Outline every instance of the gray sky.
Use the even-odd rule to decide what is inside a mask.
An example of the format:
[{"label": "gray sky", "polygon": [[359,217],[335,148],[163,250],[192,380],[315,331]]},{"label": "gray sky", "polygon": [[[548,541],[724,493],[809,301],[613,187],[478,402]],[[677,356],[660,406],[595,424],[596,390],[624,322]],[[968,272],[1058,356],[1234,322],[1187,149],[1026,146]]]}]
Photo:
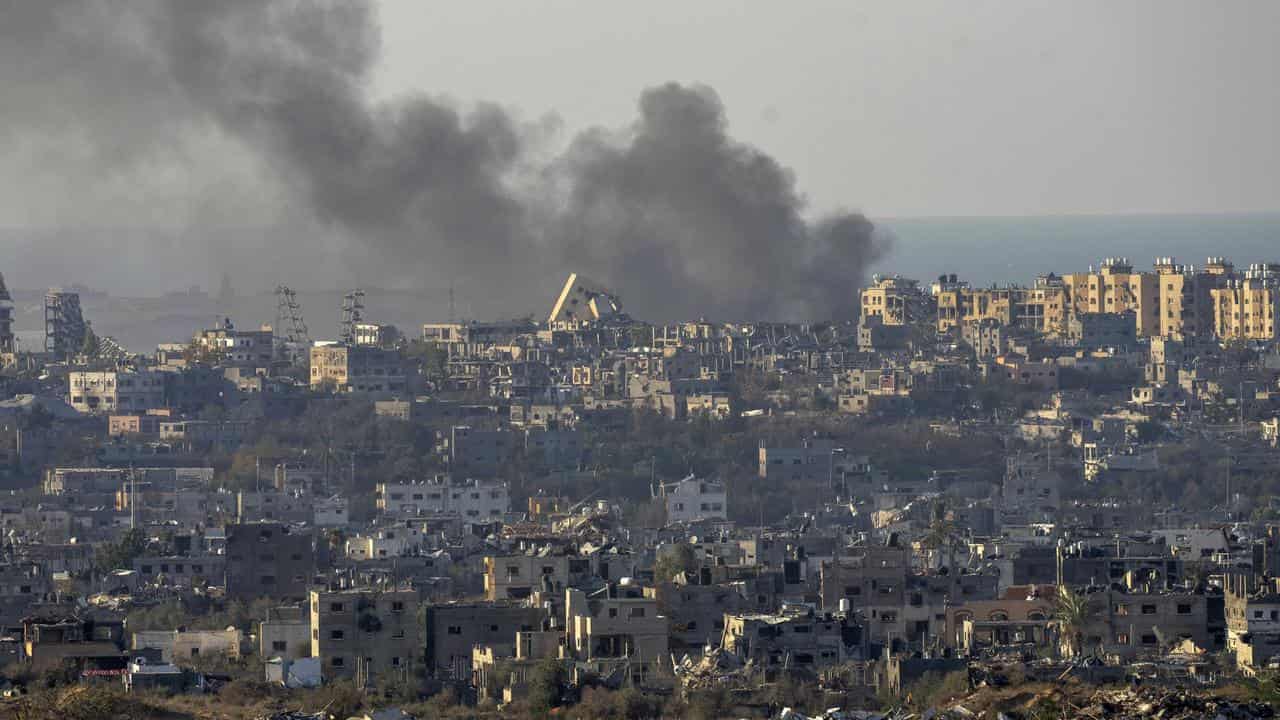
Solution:
[{"label": "gray sky", "polygon": [[[122,294],[154,294],[194,284],[215,289],[225,270],[238,290],[259,291],[284,283],[305,288],[392,287],[446,294],[453,282],[482,317],[510,312],[548,293],[571,266],[615,287],[641,315],[740,309],[791,317],[825,306],[872,270],[933,267],[942,241],[893,222],[899,242],[872,240],[865,222],[907,217],[1280,211],[1280,42],[1280,1],[1095,0],[789,1],[377,0],[181,2],[166,0],[0,0],[0,268],[15,288],[80,283]],[[1030,248],[1079,247],[1069,240],[1012,230]],[[1114,237],[1136,257],[1154,244]],[[985,238],[960,234],[951,244],[977,248]],[[668,267],[637,268],[648,257]]]},{"label": "gray sky", "polygon": [[417,87],[465,101],[487,99],[508,105],[529,119],[554,110],[571,131],[590,125],[620,126],[632,120],[638,89],[666,80],[706,83],[717,89],[727,108],[732,132],[790,165],[815,209],[857,208],[872,216],[1018,215],[1096,213],[1273,211],[1280,208],[1280,84],[1275,77],[1280,65],[1280,1],[1105,0],[1042,2],[1034,0],[750,2],[722,0],[652,0],[628,3],[575,0],[434,2],[382,0],[384,54],[377,81],[384,93]]}]

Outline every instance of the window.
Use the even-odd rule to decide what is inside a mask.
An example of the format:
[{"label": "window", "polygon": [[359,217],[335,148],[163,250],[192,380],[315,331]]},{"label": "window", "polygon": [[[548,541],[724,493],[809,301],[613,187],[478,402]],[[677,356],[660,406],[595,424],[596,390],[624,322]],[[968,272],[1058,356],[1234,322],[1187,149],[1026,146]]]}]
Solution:
[{"label": "window", "polygon": [[330,604],[330,612],[344,612],[344,604],[340,602],[334,602]]},{"label": "window", "polygon": [[331,630],[330,633],[330,640],[341,640],[345,639],[345,634],[343,630]]},{"label": "window", "polygon": [[402,613],[404,610],[404,603],[401,601],[392,601],[392,613]]},{"label": "window", "polygon": [[344,667],[344,657],[336,656],[331,659],[331,666],[337,668]]},{"label": "window", "polygon": [[1184,615],[1191,614],[1192,608],[1190,604],[1177,604],[1177,614]]},{"label": "window", "polygon": [[447,634],[452,635],[462,635],[462,628],[459,626],[449,626],[447,629]]},{"label": "window", "polygon": [[1152,615],[1156,614],[1157,610],[1155,605],[1151,604],[1145,604],[1141,606],[1141,614],[1146,615]]},{"label": "window", "polygon": [[635,618],[641,618],[645,616],[645,609],[642,607],[632,607],[630,613],[630,617]]},{"label": "window", "polygon": [[287,641],[272,641],[272,650],[275,652],[283,652],[287,651]]}]

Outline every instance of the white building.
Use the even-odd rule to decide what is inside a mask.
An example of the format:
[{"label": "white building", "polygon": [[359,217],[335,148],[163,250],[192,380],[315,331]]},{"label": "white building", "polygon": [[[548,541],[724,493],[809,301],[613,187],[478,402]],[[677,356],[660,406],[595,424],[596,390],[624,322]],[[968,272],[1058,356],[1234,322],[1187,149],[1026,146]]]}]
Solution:
[{"label": "white building", "polygon": [[465,520],[480,522],[499,519],[509,511],[510,501],[507,483],[496,480],[473,480],[453,481],[450,475],[439,475],[429,480],[416,483],[378,483],[376,498],[378,510],[387,515],[400,518],[424,515],[450,513],[459,515]]},{"label": "white building", "polygon": [[357,561],[406,556],[416,548],[420,548],[423,540],[422,531],[413,528],[398,527],[379,530],[369,535],[358,535],[346,541],[345,552],[348,559]]},{"label": "white building", "polygon": [[661,495],[665,499],[668,523],[683,523],[707,520],[723,520],[727,518],[727,494],[724,483],[706,480],[699,480],[691,475],[681,481],[663,484],[660,489]]},{"label": "white building", "polygon": [[158,372],[146,370],[128,371],[75,371],[68,374],[68,401],[78,411],[84,413],[138,412],[164,407],[165,390],[164,375]]}]

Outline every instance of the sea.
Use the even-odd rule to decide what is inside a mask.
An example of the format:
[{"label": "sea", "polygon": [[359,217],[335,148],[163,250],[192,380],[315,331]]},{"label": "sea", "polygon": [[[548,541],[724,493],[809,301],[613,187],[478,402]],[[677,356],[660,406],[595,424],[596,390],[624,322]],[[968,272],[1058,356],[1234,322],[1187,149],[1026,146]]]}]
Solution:
[{"label": "sea", "polygon": [[1136,269],[1150,269],[1157,257],[1174,257],[1177,262],[1201,267],[1209,256],[1224,257],[1241,267],[1260,262],[1280,262],[1280,212],[1263,214],[1203,215],[1072,215],[1068,216],[891,218],[874,221],[879,229],[892,235],[892,250],[872,269],[876,272],[915,278],[925,284],[943,274],[953,274],[975,286],[1032,283],[1037,275],[1051,271],[1059,274],[1084,271],[1110,257],[1127,257]]},{"label": "sea", "polygon": [[[943,274],[952,274],[976,287],[1014,283],[1031,284],[1039,274],[1081,272],[1109,257],[1128,257],[1136,269],[1151,268],[1156,257],[1172,256],[1180,263],[1201,266],[1209,256],[1222,256],[1242,267],[1255,262],[1280,262],[1280,214],[1276,214],[995,217],[872,218],[879,231],[892,237],[891,249],[869,271],[915,278],[926,284]],[[109,335],[134,351],[153,351],[157,343],[188,339],[196,328],[211,327],[227,315],[249,327],[275,321],[277,302],[271,294],[244,295],[222,303],[201,292],[150,297],[120,297],[99,292],[81,296],[84,312],[100,335]],[[427,319],[439,319],[447,302],[445,292],[414,294],[370,290],[366,303],[369,317],[410,329]],[[37,349],[43,346],[43,289],[16,289],[12,285],[21,275],[12,271],[7,274],[14,292],[15,325],[22,349]],[[299,287],[299,296],[314,337],[332,337],[336,332],[342,293]]]}]

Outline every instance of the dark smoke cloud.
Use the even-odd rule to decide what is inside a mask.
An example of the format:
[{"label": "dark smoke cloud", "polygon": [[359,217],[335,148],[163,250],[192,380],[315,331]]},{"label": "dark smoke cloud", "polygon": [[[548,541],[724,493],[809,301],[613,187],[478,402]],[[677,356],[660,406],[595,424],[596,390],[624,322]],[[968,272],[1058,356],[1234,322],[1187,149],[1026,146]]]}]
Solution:
[{"label": "dark smoke cloud", "polygon": [[[446,101],[421,94],[378,103],[370,99],[370,76],[380,54],[376,17],[369,2],[236,1],[132,3],[118,13],[116,3],[0,1],[0,79],[19,90],[20,109],[0,112],[17,139],[33,135],[58,104],[80,112],[64,122],[92,139],[92,166],[144,173],[157,153],[183,159],[208,136],[232,142],[267,171],[263,192],[305,218],[351,239],[351,262],[381,284],[429,283],[459,277],[482,313],[547,303],[564,271],[582,271],[614,287],[637,317],[672,319],[698,314],[727,319],[849,317],[866,269],[886,248],[865,217],[845,213],[809,223],[792,175],[766,154],[729,137],[724,108],[712,89],[671,84],[644,91],[635,125],[621,134],[594,129],[573,139],[564,153],[543,164],[545,133],[486,103],[466,113]],[[276,233],[265,245],[300,257],[308,254],[311,233]],[[213,202],[202,218],[237,204]]]},{"label": "dark smoke cloud", "polygon": [[693,309],[730,319],[847,317],[854,311],[857,284],[865,267],[884,250],[869,221],[859,215],[841,214],[811,225],[800,215],[804,204],[790,172],[764,153],[729,137],[724,108],[712,89],[669,84],[644,91],[639,102],[640,116],[629,136],[620,141],[600,132],[585,133],[574,142],[559,169],[570,177],[570,199],[560,229],[570,254],[627,290],[623,297],[663,317],[677,317]]}]

